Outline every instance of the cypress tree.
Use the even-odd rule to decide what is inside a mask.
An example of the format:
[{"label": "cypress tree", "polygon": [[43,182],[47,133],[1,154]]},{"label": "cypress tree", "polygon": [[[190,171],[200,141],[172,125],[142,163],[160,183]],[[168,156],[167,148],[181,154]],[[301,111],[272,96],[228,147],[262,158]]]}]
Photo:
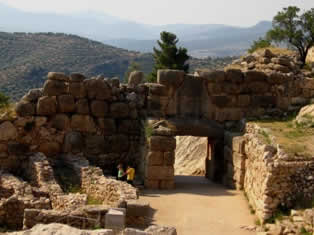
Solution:
[{"label": "cypress tree", "polygon": [[176,35],[172,33],[163,31],[160,35],[161,41],[157,40],[160,50],[154,47],[154,53],[153,55],[155,63],[152,73],[148,77],[148,82],[157,82],[157,71],[160,69],[171,69],[182,70],[188,72],[189,68],[189,64],[186,63],[189,58],[187,54],[187,49],[181,47],[177,48],[178,39]]}]

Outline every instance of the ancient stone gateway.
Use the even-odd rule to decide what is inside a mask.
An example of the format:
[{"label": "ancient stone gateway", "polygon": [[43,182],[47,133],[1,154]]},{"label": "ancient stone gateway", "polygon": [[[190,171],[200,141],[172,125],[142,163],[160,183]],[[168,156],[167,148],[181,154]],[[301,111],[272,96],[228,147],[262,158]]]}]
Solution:
[{"label": "ancient stone gateway", "polygon": [[[283,116],[307,104],[314,96],[314,80],[297,74],[274,71],[263,72],[251,70],[245,72],[235,69],[227,69],[223,71],[201,72],[194,75],[186,74],[182,71],[168,70],[159,70],[157,84],[141,83],[142,73],[135,73],[129,84],[120,84],[118,79],[105,79],[101,77],[86,79],[83,75],[75,74],[68,76],[58,73],[49,73],[43,89],[35,89],[26,94],[16,106],[17,118],[3,117],[0,121],[0,169],[15,175],[19,173],[22,163],[21,159],[27,159],[34,154],[43,153],[52,163],[59,159],[75,159],[81,157],[88,160],[91,165],[99,168],[95,174],[101,174],[100,167],[104,173],[109,174],[115,170],[118,163],[132,163],[137,169],[137,175],[143,178],[146,187],[151,188],[166,189],[174,187],[174,151],[176,144],[174,136],[181,135],[206,136],[214,149],[211,161],[207,163],[207,176],[214,180],[218,180],[229,186],[247,190],[249,199],[261,219],[269,218],[279,204],[290,198],[293,187],[304,188],[298,184],[287,186],[286,177],[294,179],[298,171],[290,169],[305,170],[311,173],[311,162],[307,161],[302,162],[277,163],[272,159],[277,150],[271,147],[260,144],[254,137],[254,131],[244,137],[231,131],[236,125],[238,131],[246,127],[241,123],[242,118],[269,116]],[[145,128],[151,128],[151,136],[147,149],[145,143]],[[277,177],[283,172],[289,172],[283,177]],[[278,194],[278,185],[283,185]]]},{"label": "ancient stone gateway", "polygon": [[[208,137],[208,142],[213,150],[210,163],[206,163],[206,176],[212,180],[221,181],[226,177],[228,167],[224,158],[224,138],[226,127],[238,122],[245,117],[254,117],[262,115],[270,115],[275,112],[282,114],[288,111],[292,103],[301,98],[293,98],[284,89],[297,89],[292,87],[293,78],[279,73],[266,74],[262,72],[254,71],[243,72],[239,70],[231,69],[225,71],[203,72],[194,75],[188,75],[181,71],[173,71],[169,70],[159,71],[157,84],[145,84],[149,87],[148,102],[148,118],[156,121],[151,121],[153,130],[150,140],[148,154],[146,158],[145,187],[167,189],[174,187],[174,152],[176,145],[174,136],[187,135]],[[227,185],[236,185],[240,182],[224,180]]]}]

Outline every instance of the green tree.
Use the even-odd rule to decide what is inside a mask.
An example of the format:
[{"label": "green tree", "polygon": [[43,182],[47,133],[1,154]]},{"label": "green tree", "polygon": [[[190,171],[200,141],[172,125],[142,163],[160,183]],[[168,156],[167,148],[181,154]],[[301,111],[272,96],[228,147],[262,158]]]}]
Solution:
[{"label": "green tree", "polygon": [[263,38],[259,38],[258,40],[254,41],[252,45],[251,44],[251,48],[247,51],[250,53],[252,53],[258,49],[263,48],[265,48],[271,46],[271,42],[267,39]]},{"label": "green tree", "polygon": [[305,65],[308,52],[311,47],[314,46],[314,8],[301,14],[300,13],[300,8],[294,6],[290,6],[285,8],[276,15],[273,20],[273,27],[267,34],[267,38],[272,41],[278,43],[286,43],[291,46],[295,48],[298,52],[302,63],[302,67]]},{"label": "green tree", "polygon": [[158,40],[157,42],[160,48],[160,50],[154,47],[154,56],[153,54],[155,64],[152,73],[148,77],[148,82],[156,82],[157,78],[157,71],[160,69],[170,69],[183,70],[188,73],[189,68],[189,64],[186,63],[189,58],[187,54],[187,49],[181,47],[177,48],[177,44],[179,40],[178,40],[176,35],[172,33],[163,31],[160,35],[161,37],[161,41]]},{"label": "green tree", "polygon": [[0,92],[0,108],[3,108],[8,106],[9,104],[9,97]]},{"label": "green tree", "polygon": [[133,61],[132,61],[128,67],[128,68],[124,75],[124,82],[127,83],[128,83],[128,79],[131,72],[136,71],[142,70],[141,69],[141,68],[139,64],[137,62]]}]

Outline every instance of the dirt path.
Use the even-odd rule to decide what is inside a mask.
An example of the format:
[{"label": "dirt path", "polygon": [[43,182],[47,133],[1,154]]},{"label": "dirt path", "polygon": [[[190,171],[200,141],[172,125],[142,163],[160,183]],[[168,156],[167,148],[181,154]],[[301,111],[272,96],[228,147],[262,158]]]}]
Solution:
[{"label": "dirt path", "polygon": [[145,190],[141,196],[141,200],[149,202],[151,207],[156,210],[153,216],[153,223],[162,225],[175,226],[179,235],[252,235],[256,233],[240,229],[241,225],[249,226],[254,224],[254,217],[250,214],[247,203],[242,193],[231,190],[227,190],[222,186],[212,183],[203,177],[191,176],[176,176],[176,190],[164,191]]}]

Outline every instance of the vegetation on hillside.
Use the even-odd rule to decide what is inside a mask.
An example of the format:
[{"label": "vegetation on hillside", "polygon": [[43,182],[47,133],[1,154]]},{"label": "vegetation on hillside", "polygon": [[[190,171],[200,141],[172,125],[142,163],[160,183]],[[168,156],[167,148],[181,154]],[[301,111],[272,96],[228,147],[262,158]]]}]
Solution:
[{"label": "vegetation on hillside", "polygon": [[6,33],[0,33],[0,91],[11,97],[21,97],[28,89],[42,86],[46,75],[49,71],[56,71],[68,73],[77,72],[83,73],[88,76],[101,75],[108,77],[118,76],[122,78],[129,64],[140,53],[131,52],[105,45],[101,43],[72,35],[45,33],[34,34],[24,33],[16,33],[12,34]]},{"label": "vegetation on hillside", "polygon": [[160,50],[154,47],[154,53],[153,55],[155,64],[154,65],[152,73],[149,75],[148,80],[150,82],[156,82],[157,78],[157,71],[160,69],[171,69],[182,70],[188,72],[189,68],[189,64],[186,63],[189,58],[187,54],[187,49],[181,47],[177,48],[177,44],[179,41],[176,35],[172,33],[163,31],[160,35],[161,40],[157,42]]},{"label": "vegetation on hillside", "polygon": [[249,48],[248,52],[251,53],[255,52],[257,49],[261,49],[266,48],[271,46],[271,42],[268,40],[264,38],[259,38],[258,40],[254,41],[250,48]]},{"label": "vegetation on hillside", "polygon": [[[137,63],[140,68],[145,74],[149,74],[152,70],[154,62],[152,53],[146,53],[144,54],[120,49],[105,45],[101,43],[93,41],[73,35],[46,33],[33,34],[21,33],[4,33],[0,32],[0,91],[11,98],[11,101],[16,101],[24,95],[29,89],[33,88],[42,87],[48,72],[53,71],[69,73],[75,72],[79,72],[89,77],[99,75],[103,75],[106,77],[111,77],[118,76],[122,81],[128,69],[134,69]],[[188,61],[192,73],[199,68],[214,69],[223,67],[234,59],[234,57],[218,58],[199,59],[191,58]]]},{"label": "vegetation on hillside", "polygon": [[276,16],[274,16],[272,23],[273,26],[271,30],[268,31],[265,37],[255,41],[249,50],[249,52],[254,52],[256,49],[268,47],[273,43],[280,45],[286,45],[294,49],[298,52],[303,68],[306,64],[306,59],[310,48],[314,46],[314,8],[304,12],[303,14],[300,14],[300,8],[293,6],[289,6],[278,12]]},{"label": "vegetation on hillside", "polygon": [[2,93],[0,93],[0,109],[8,107],[9,103],[9,97],[5,95]]},{"label": "vegetation on hillside", "polygon": [[300,8],[294,6],[290,6],[285,8],[276,15],[273,20],[273,28],[267,34],[267,38],[272,41],[281,43],[284,42],[295,48],[299,53],[302,64],[304,66],[306,62],[306,58],[309,50],[314,44],[314,8],[307,11],[300,15]]}]

